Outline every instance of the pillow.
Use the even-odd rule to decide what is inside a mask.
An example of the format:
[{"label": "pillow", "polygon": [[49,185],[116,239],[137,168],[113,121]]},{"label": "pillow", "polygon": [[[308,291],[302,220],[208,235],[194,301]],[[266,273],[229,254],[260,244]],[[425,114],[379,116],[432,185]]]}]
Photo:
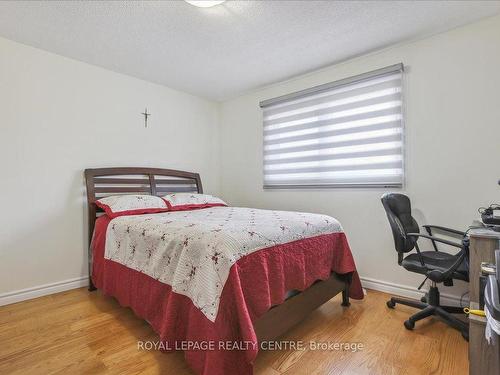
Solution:
[{"label": "pillow", "polygon": [[195,209],[212,207],[219,206],[227,206],[227,204],[219,198],[215,197],[211,195],[191,193],[172,193],[174,194],[169,194],[162,197],[165,201],[170,211],[178,211]]},{"label": "pillow", "polygon": [[95,201],[96,205],[104,210],[107,215],[111,218],[127,215],[131,215],[163,212],[168,211],[168,207],[165,201],[160,197],[149,195],[121,195],[119,196],[109,196]]}]

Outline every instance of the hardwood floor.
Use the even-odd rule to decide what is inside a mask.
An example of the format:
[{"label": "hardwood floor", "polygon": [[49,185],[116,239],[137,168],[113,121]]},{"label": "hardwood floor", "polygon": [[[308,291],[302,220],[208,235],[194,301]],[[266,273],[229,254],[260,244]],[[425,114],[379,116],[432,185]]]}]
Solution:
[{"label": "hardwood floor", "polygon": [[[157,336],[145,322],[134,315],[129,309],[120,307],[114,299],[105,297],[99,292],[90,293],[82,288],[11,305],[0,307],[0,374],[173,374],[177,375],[192,374],[185,362],[181,353],[165,354],[160,352],[138,350],[137,341],[156,340]],[[384,305],[389,295],[369,290],[365,301],[352,301],[351,307],[346,309],[340,306],[340,297],[336,297],[314,312],[302,323],[284,336],[282,340],[304,340],[306,350],[290,350],[264,351],[259,354],[255,367],[257,375],[346,374],[358,375],[367,374],[403,374],[407,375],[426,374],[448,374],[459,375],[468,373],[467,344],[458,332],[432,318],[418,323],[414,332],[407,331],[402,323],[414,310],[404,306],[397,306],[395,310],[390,310]],[[362,343],[364,348],[358,352],[327,350],[313,350],[308,346],[311,340],[318,342],[339,342]]]}]

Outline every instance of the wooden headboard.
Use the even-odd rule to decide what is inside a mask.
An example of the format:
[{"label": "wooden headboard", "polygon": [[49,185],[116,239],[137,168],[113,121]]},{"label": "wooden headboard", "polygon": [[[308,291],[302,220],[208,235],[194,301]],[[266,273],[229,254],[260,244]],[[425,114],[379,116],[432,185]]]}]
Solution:
[{"label": "wooden headboard", "polygon": [[202,184],[199,174],[190,172],[166,169],[142,167],[114,167],[112,168],[106,168],[86,169],[85,174],[87,195],[88,211],[89,268],[89,290],[95,290],[91,278],[92,252],[90,246],[97,217],[102,210],[96,206],[95,201],[100,198],[113,195],[130,194],[148,194],[160,196],[175,192],[192,192],[203,193]]}]

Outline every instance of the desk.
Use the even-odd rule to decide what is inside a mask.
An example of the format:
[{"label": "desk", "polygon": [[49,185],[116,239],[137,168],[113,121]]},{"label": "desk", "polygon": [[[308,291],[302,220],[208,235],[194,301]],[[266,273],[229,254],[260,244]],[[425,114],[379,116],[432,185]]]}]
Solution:
[{"label": "desk", "polygon": [[[500,248],[500,233],[485,228],[473,229],[469,231],[470,242],[469,277],[469,289],[470,307],[473,309],[479,308],[479,277],[481,273],[480,268],[481,262],[495,263],[494,251]],[[499,352],[499,346],[491,346],[486,342],[484,334],[485,328],[485,318],[471,315],[469,319],[469,375],[496,375],[500,374]]]}]

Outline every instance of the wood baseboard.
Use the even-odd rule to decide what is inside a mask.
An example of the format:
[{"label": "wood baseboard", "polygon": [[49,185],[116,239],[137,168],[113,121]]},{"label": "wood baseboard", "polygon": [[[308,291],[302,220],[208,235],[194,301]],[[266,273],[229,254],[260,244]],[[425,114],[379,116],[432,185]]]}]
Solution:
[{"label": "wood baseboard", "polygon": [[[6,305],[31,299],[64,291],[77,288],[88,286],[88,277],[84,276],[58,282],[37,286],[30,288],[0,294],[0,306]],[[365,277],[361,277],[362,284],[364,288],[380,291],[404,297],[416,299],[420,299],[424,292],[420,292],[413,286],[401,285]],[[447,294],[441,294],[441,299],[444,304],[455,305],[460,305],[460,296],[456,296]],[[469,297],[465,296],[462,301],[462,305],[466,305]]]},{"label": "wood baseboard", "polygon": [[37,286],[20,290],[0,294],[0,306],[11,304],[43,296],[65,291],[72,289],[83,287],[88,285],[88,276],[75,278],[66,280]]},{"label": "wood baseboard", "polygon": [[[414,299],[420,299],[425,294],[426,290],[418,291],[416,286],[410,286],[392,283],[365,277],[361,277],[362,286],[367,289],[370,289],[380,291],[399,296]],[[460,306],[460,296],[451,295],[444,293],[440,293],[441,303],[445,305]],[[467,306],[469,302],[468,296],[464,296],[462,300],[462,306]]]}]

